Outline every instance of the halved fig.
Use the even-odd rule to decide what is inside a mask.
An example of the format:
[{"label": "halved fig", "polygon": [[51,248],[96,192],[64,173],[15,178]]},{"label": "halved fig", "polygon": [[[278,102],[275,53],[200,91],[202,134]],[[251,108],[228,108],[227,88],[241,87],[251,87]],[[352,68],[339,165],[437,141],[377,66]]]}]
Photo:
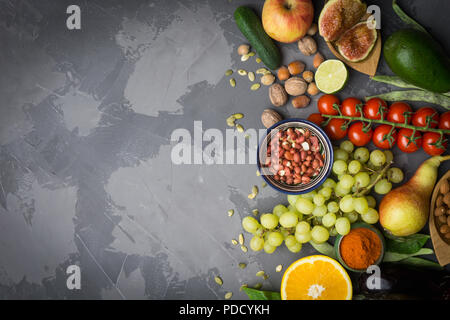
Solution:
[{"label": "halved fig", "polygon": [[335,41],[348,29],[357,23],[366,13],[366,5],[359,0],[329,0],[324,6],[319,17],[319,21],[318,23],[320,35],[327,41]]},{"label": "halved fig", "polygon": [[336,43],[336,46],[340,54],[347,60],[353,62],[357,62],[365,59],[369,54],[373,48],[376,42],[378,34],[375,28],[371,29],[368,26],[368,22],[364,21],[357,24],[348,30],[340,37]]}]

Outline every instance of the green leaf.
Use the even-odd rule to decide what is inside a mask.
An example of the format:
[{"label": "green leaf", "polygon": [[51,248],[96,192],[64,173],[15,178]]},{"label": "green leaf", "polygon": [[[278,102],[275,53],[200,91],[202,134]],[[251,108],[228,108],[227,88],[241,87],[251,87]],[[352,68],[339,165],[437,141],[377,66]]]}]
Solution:
[{"label": "green leaf", "polygon": [[423,247],[430,237],[429,235],[421,234],[415,234],[405,237],[390,237],[386,238],[387,250],[388,251],[399,253],[408,254],[416,253],[418,251]]},{"label": "green leaf", "polygon": [[253,289],[253,288],[244,287],[243,290],[248,296],[250,300],[281,300],[281,296],[279,292],[266,291]]},{"label": "green leaf", "polygon": [[312,241],[310,241],[311,246],[320,253],[324,255],[328,256],[334,259],[337,259],[334,248],[332,245],[327,242],[322,243],[318,244]]},{"label": "green leaf", "polygon": [[417,257],[410,257],[408,258],[403,260],[399,262],[399,263],[418,267],[436,269],[437,270],[441,270],[444,268],[437,263],[436,262]]},{"label": "green leaf", "polygon": [[433,254],[435,252],[431,249],[427,248],[422,248],[416,252],[411,254],[407,254],[394,252],[386,251],[383,260],[383,262],[396,262],[404,260],[414,256],[421,255]]},{"label": "green leaf", "polygon": [[402,21],[414,28],[427,34],[429,34],[423,26],[422,26],[416,21],[407,15],[398,5],[396,0],[393,0],[392,5],[393,9]]}]

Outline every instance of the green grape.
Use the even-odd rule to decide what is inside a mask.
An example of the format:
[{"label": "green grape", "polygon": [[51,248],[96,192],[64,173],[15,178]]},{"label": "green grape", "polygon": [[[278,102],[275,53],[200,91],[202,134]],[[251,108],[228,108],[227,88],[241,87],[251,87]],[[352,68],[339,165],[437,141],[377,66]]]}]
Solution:
[{"label": "green grape", "polygon": [[347,189],[342,187],[342,186],[339,181],[336,187],[335,192],[338,197],[342,197],[350,193],[351,189]]},{"label": "green grape", "polygon": [[359,217],[358,213],[355,211],[351,211],[353,212],[344,213],[344,215],[343,216],[348,219],[350,223],[353,223],[357,221]]},{"label": "green grape", "polygon": [[323,186],[323,187],[327,187],[333,189],[336,187],[336,182],[330,178],[328,178],[324,181]]},{"label": "green grape", "polygon": [[341,141],[340,148],[341,149],[345,151],[349,154],[353,152],[354,148],[354,146],[352,142],[348,140],[346,140],[342,142]]},{"label": "green grape", "polygon": [[332,201],[327,204],[327,206],[328,212],[333,213],[334,213],[338,212],[339,208],[339,205],[334,201]]},{"label": "green grape", "polygon": [[315,205],[319,206],[324,204],[325,202],[325,197],[319,193],[320,194],[316,194],[313,198],[313,201]]},{"label": "green grape", "polygon": [[353,199],[354,210],[360,214],[363,214],[367,212],[369,208],[367,200],[363,197],[358,197]]},{"label": "green grape", "polygon": [[297,233],[296,231],[295,235],[295,239],[296,237],[297,242],[302,243],[306,243],[310,241],[311,239],[311,232],[301,233]]},{"label": "green grape", "polygon": [[370,196],[365,196],[368,203],[369,208],[375,208],[376,206],[376,199],[372,196],[368,195]]},{"label": "green grape", "polygon": [[354,159],[359,161],[362,163],[366,163],[369,159],[370,154],[368,149],[364,147],[360,147],[356,149],[354,153]]},{"label": "green grape", "polygon": [[350,212],[354,210],[353,199],[351,195],[346,195],[340,200],[339,204],[340,208],[344,213],[346,212]]},{"label": "green grape", "polygon": [[253,235],[258,236],[262,236],[264,233],[264,228],[260,225],[256,230],[256,231],[252,233]]},{"label": "green grape", "polygon": [[345,151],[341,149],[337,149],[334,153],[334,159],[338,160],[342,160],[346,162],[348,160],[349,156],[349,154]]},{"label": "green grape", "polygon": [[312,214],[317,217],[321,217],[325,215],[327,212],[327,206],[323,205],[320,205],[315,207]]},{"label": "green grape", "polygon": [[290,232],[286,229],[282,227],[279,230],[283,237],[283,239],[285,239],[289,236]]},{"label": "green grape", "polygon": [[354,178],[350,175],[349,174],[345,174],[343,175],[342,175],[339,182],[344,189],[351,189],[355,182]]},{"label": "green grape", "polygon": [[355,181],[355,185],[356,185],[359,187],[365,187],[369,185],[370,181],[370,177],[368,173],[366,172],[358,172],[354,177]]},{"label": "green grape", "polygon": [[332,169],[333,171],[336,175],[344,174],[346,172],[347,168],[347,163],[343,160],[336,160],[333,165]]},{"label": "green grape", "polygon": [[287,207],[281,204],[277,205],[273,208],[273,214],[274,214],[279,217],[284,213],[288,211]]},{"label": "green grape", "polygon": [[336,231],[341,235],[345,235],[349,233],[350,229],[350,222],[348,218],[345,217],[341,217],[336,220],[335,225]]},{"label": "green grape", "polygon": [[250,241],[250,248],[254,251],[259,251],[263,249],[264,245],[265,242],[263,238],[258,236],[254,236]]},{"label": "green grape", "polygon": [[386,157],[382,150],[373,150],[370,154],[370,163],[372,164],[376,167],[382,166],[386,161]]},{"label": "green grape", "polygon": [[293,212],[292,212],[289,211],[282,214],[279,219],[279,224],[284,227],[287,228],[295,227],[297,225],[298,221],[298,216]]},{"label": "green grape", "polygon": [[295,206],[295,204],[297,200],[300,196],[301,195],[287,195],[287,200],[290,205]]},{"label": "green grape", "polygon": [[242,222],[242,226],[244,230],[250,233],[255,233],[259,226],[260,226],[257,220],[254,218],[250,216],[246,216],[248,217],[243,218]]},{"label": "green grape", "polygon": [[270,230],[275,228],[278,224],[279,218],[275,215],[270,213],[266,213],[266,214],[261,215],[260,220],[261,225],[265,228]]},{"label": "green grape", "polygon": [[301,198],[308,199],[312,201],[314,196],[316,195],[316,191],[314,190],[312,191],[301,195],[300,194]]},{"label": "green grape", "polygon": [[357,160],[352,160],[348,165],[348,172],[353,175],[356,175],[359,171],[360,173],[361,167],[361,163]]},{"label": "green grape", "polygon": [[336,217],[335,213],[328,212],[324,217],[323,215],[322,222],[323,226],[327,227],[327,228],[331,227],[335,224],[336,218]]},{"label": "green grape", "polygon": [[367,223],[370,224],[374,224],[379,221],[379,216],[378,211],[372,208],[369,208],[368,212],[362,215],[361,216],[362,220]]},{"label": "green grape", "polygon": [[303,214],[299,212],[295,206],[291,205],[288,206],[289,211],[294,212],[298,217],[299,222],[303,217]]},{"label": "green grape", "polygon": [[311,232],[310,231],[310,225],[309,223],[305,221],[302,221],[298,223],[296,227],[296,233],[302,234]]},{"label": "green grape", "polygon": [[376,183],[374,189],[376,193],[381,194],[387,194],[392,188],[392,184],[386,179],[382,179]]},{"label": "green grape", "polygon": [[314,204],[313,203],[310,199],[300,198],[297,201],[295,207],[296,205],[297,210],[303,214],[309,215],[310,214],[311,214],[314,208]]},{"label": "green grape", "polygon": [[313,228],[311,231],[311,237],[314,242],[318,243],[322,243],[326,242],[329,238],[329,234],[328,230],[325,227],[317,225],[313,227]]},{"label": "green grape", "polygon": [[294,235],[290,235],[285,238],[285,245],[288,247],[295,245],[297,242],[297,241]]},{"label": "green grape", "polygon": [[280,246],[283,242],[284,238],[280,231],[273,231],[269,233],[267,240],[271,246]]},{"label": "green grape", "polygon": [[319,192],[320,196],[321,194],[327,201],[330,198],[332,193],[332,189],[329,187],[323,187]]},{"label": "green grape", "polygon": [[297,243],[292,246],[287,247],[289,251],[293,252],[294,253],[298,253],[302,248],[302,244],[297,242]]},{"label": "green grape", "polygon": [[389,162],[393,161],[394,157],[392,151],[388,150],[384,150],[383,153],[385,154],[386,162],[387,163],[391,163]]},{"label": "green grape", "polygon": [[270,254],[271,254],[275,251],[277,247],[271,245],[266,241],[264,244],[264,249],[265,253]]},{"label": "green grape", "polygon": [[330,236],[337,236],[338,233],[337,232],[336,228],[334,227],[332,228],[331,228],[330,232],[329,230]]},{"label": "green grape", "polygon": [[399,183],[403,181],[404,177],[402,170],[396,167],[393,167],[387,170],[387,176],[389,180],[390,181],[394,183]]}]

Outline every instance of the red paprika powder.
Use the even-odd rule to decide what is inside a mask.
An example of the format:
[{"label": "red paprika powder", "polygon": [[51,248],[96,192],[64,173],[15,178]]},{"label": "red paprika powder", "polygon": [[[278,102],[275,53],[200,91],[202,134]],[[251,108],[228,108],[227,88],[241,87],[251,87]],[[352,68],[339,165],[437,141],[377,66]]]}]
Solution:
[{"label": "red paprika powder", "polygon": [[378,235],[372,230],[365,228],[355,228],[342,238],[340,245],[340,253],[343,260],[350,268],[360,270],[365,269],[376,262],[381,255],[382,243]]}]

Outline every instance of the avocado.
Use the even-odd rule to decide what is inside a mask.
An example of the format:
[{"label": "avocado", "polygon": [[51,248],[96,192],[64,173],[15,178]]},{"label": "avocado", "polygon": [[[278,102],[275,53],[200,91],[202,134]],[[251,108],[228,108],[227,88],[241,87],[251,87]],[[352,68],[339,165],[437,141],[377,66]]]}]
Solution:
[{"label": "avocado", "polygon": [[443,93],[450,91],[450,61],[443,48],[433,38],[424,32],[414,29],[402,29],[389,36],[384,45],[383,50],[384,57],[391,70],[403,80],[408,82],[414,85],[432,92]]}]

